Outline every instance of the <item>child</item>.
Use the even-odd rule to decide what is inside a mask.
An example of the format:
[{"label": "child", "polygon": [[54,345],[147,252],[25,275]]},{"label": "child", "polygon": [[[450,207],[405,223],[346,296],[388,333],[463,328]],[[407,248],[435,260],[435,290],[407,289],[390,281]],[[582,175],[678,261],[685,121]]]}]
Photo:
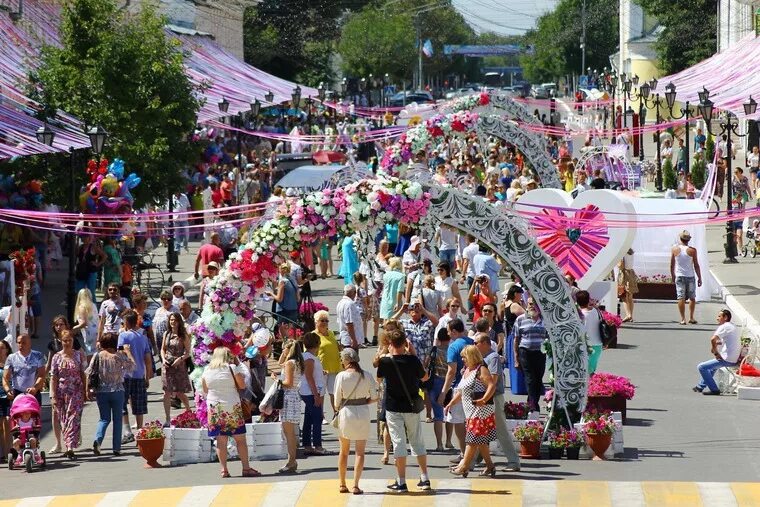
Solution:
[{"label": "child", "polygon": [[[34,421],[32,417],[32,412],[26,411],[21,413],[17,422],[17,427],[20,432],[27,430],[27,435],[31,435],[31,433],[34,429]],[[20,437],[13,439],[13,447],[19,453],[22,449],[22,441]],[[29,436],[29,445],[31,449],[37,449],[37,438]]]},{"label": "child", "polygon": [[172,305],[177,308],[179,308],[185,299],[185,288],[182,282],[177,282],[172,285]]},{"label": "child", "polygon": [[358,271],[353,274],[353,282],[356,288],[356,293],[354,301],[354,305],[359,308],[360,313],[362,320],[362,326],[364,334],[364,344],[358,344],[361,345],[365,345],[369,344],[367,337],[367,327],[369,314],[369,300],[367,290],[367,282],[365,276],[360,272]]}]

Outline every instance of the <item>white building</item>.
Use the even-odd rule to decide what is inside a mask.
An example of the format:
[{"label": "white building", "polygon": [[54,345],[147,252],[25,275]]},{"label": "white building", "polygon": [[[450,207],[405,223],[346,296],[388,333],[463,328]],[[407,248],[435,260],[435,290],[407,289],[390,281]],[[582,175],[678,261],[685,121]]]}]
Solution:
[{"label": "white building", "polygon": [[632,0],[619,0],[619,52],[610,57],[612,67],[619,73],[624,73],[629,76],[638,75],[641,82],[647,81],[654,77],[659,77],[659,71],[657,65],[657,57],[654,45],[662,28],[656,19],[646,14],[640,6]]}]

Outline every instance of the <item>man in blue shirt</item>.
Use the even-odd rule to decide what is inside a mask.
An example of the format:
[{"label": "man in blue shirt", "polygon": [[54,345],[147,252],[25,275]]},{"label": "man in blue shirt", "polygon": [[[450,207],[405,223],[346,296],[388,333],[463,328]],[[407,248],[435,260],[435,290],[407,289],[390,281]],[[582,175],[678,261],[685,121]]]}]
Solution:
[{"label": "man in blue shirt", "polygon": [[135,369],[129,374],[125,375],[124,388],[123,427],[126,429],[121,441],[124,444],[135,440],[131,430],[127,406],[127,400],[131,402],[132,413],[135,415],[137,427],[143,427],[143,415],[147,413],[147,388],[153,375],[151,347],[148,338],[137,330],[137,314],[130,310],[124,317],[125,330],[120,333],[118,339],[118,346],[121,350],[125,345],[129,345],[130,350],[135,360]]},{"label": "man in blue shirt", "polygon": [[[464,324],[461,319],[451,319],[447,326],[451,341],[447,353],[448,368],[441,393],[438,400],[438,405],[445,406],[446,394],[450,389],[456,389],[461,379],[464,361],[460,354],[466,346],[474,344],[473,340],[466,336]],[[452,463],[459,463],[464,454],[466,433],[465,424],[465,416],[462,403],[458,403],[451,408],[446,416],[446,422],[452,424],[460,446],[460,456],[452,460]]]},{"label": "man in blue shirt", "polygon": [[498,277],[501,270],[501,266],[496,259],[490,249],[490,248],[485,245],[480,245],[480,251],[473,257],[473,270],[476,278],[480,275],[488,275],[491,293],[497,294],[499,290],[499,282]]},{"label": "man in blue shirt", "polygon": [[11,402],[14,397],[20,394],[31,394],[41,405],[41,391],[44,385],[46,357],[40,352],[32,349],[31,339],[28,334],[21,334],[16,339],[18,351],[10,355],[6,359],[2,382],[8,398]]}]

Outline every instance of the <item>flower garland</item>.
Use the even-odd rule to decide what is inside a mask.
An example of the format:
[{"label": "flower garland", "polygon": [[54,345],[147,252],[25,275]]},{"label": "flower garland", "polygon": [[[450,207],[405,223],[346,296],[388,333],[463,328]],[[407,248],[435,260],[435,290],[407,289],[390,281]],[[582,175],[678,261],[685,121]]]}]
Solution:
[{"label": "flower garland", "polygon": [[[26,250],[19,250],[10,254],[9,258],[14,262],[15,294],[17,298],[21,298],[24,294],[24,285],[26,281],[34,279],[36,268],[35,248],[31,248]],[[17,306],[20,306],[20,302],[17,302]]]}]

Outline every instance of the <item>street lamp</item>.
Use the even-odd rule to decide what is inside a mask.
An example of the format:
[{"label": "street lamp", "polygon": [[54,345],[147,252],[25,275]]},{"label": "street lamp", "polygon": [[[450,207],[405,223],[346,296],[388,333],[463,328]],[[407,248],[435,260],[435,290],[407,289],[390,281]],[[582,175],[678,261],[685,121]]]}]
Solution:
[{"label": "street lamp", "polygon": [[324,102],[326,97],[326,93],[327,91],[325,87],[323,82],[321,82],[318,88],[318,97],[320,101],[320,102]]},{"label": "street lamp", "polygon": [[674,116],[673,109],[677,96],[676,91],[676,87],[673,83],[669,83],[666,87],[666,91],[665,96],[671,118],[677,120],[684,118],[686,119],[685,130],[685,145],[684,168],[685,173],[688,173],[690,169],[689,160],[689,151],[690,141],[689,137],[690,125],[689,118],[695,116],[691,109],[688,101],[685,102],[685,108],[680,108],[680,116]]},{"label": "street lamp", "polygon": [[623,102],[624,100],[623,109],[624,114],[623,117],[623,127],[627,129],[627,121],[628,117],[626,113],[628,108],[627,104],[627,100],[632,88],[632,81],[629,79],[625,79],[622,84],[623,86]]},{"label": "street lamp", "polygon": [[264,96],[264,100],[269,103],[273,103],[274,99],[274,94],[273,94],[270,89]]},{"label": "street lamp", "polygon": [[311,110],[313,102],[313,100],[310,95],[309,97],[308,95],[306,102],[307,110],[307,120],[308,134],[311,135]]},{"label": "street lamp", "polygon": [[218,108],[221,113],[227,113],[229,108],[230,103],[227,99],[223,97],[221,101],[218,102]]},{"label": "street lamp", "polygon": [[[721,132],[717,134],[713,133],[711,125],[713,117],[714,105],[709,99],[709,92],[703,88],[703,92],[699,92],[704,99],[699,106],[699,111],[705,122],[709,134],[721,137],[726,134],[726,155],[727,165],[725,177],[725,185],[727,193],[727,215],[729,219],[726,223],[726,231],[725,256],[724,263],[737,263],[736,237],[730,217],[733,211],[731,178],[732,166],[732,134],[740,138],[747,136],[738,132],[739,122],[733,122],[735,115],[729,111],[725,112],[726,117],[725,122],[720,123]],[[744,114],[749,116],[755,113],[757,109],[757,102],[750,96],[747,102],[743,104]]]},{"label": "street lamp", "polygon": [[55,137],[55,133],[50,129],[47,123],[44,123],[44,127],[37,128],[36,135],[37,141],[50,147],[53,143]]},{"label": "street lamp", "polygon": [[300,86],[297,86],[292,92],[291,96],[292,100],[292,104],[296,111],[298,110],[300,106],[301,94],[301,90]]},{"label": "street lamp", "polygon": [[655,98],[651,100],[653,105],[649,106],[649,99],[644,100],[647,107],[655,107],[655,122],[657,126],[656,135],[656,152],[657,166],[656,187],[658,191],[662,191],[662,167],[660,143],[660,130],[659,126],[661,118],[660,117],[660,108],[662,105],[661,99],[659,94],[655,94]]},{"label": "street lamp", "polygon": [[92,128],[87,132],[90,142],[92,150],[98,157],[99,160],[101,155],[108,135],[107,131],[100,126],[97,126]]},{"label": "street lamp", "polygon": [[634,75],[631,80],[632,80],[633,86],[638,86],[639,80],[639,79],[638,75]]}]

